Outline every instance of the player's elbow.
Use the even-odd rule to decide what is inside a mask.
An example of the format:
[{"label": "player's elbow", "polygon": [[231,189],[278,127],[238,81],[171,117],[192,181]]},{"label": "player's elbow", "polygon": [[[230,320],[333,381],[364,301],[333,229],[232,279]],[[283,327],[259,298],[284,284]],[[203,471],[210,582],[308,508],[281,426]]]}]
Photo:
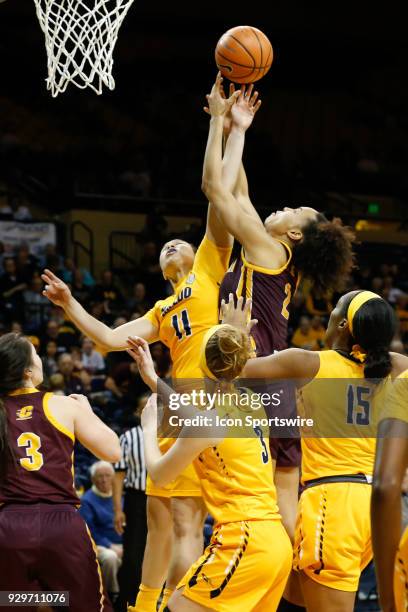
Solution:
[{"label": "player's elbow", "polygon": [[211,202],[217,196],[220,190],[220,184],[218,181],[208,177],[204,175],[202,180],[201,189],[206,196]]}]

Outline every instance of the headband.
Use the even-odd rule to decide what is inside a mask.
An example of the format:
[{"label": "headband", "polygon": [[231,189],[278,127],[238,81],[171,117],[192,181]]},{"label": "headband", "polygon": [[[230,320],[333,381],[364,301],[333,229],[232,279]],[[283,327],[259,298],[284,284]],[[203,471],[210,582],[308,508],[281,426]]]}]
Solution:
[{"label": "headband", "polygon": [[351,335],[353,332],[353,321],[356,314],[363,305],[367,302],[373,299],[378,299],[382,300],[383,298],[377,294],[373,292],[369,291],[362,291],[355,296],[351,301],[348,307],[347,312],[347,319]]},{"label": "headband", "polygon": [[207,363],[206,356],[206,349],[208,342],[213,335],[220,329],[225,328],[229,328],[232,326],[228,324],[219,324],[214,326],[207,330],[203,338],[201,348],[200,363],[200,367],[203,372],[205,376],[213,380],[217,380],[217,378],[210,370]]}]

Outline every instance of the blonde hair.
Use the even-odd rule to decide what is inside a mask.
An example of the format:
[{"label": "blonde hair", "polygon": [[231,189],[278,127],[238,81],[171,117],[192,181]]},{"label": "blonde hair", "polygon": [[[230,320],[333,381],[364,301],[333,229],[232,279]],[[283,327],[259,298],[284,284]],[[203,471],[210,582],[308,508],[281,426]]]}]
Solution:
[{"label": "blonde hair", "polygon": [[230,325],[222,325],[211,335],[205,347],[205,355],[207,367],[210,371],[217,379],[232,380],[238,377],[242,371],[252,352],[250,340],[246,333]]}]

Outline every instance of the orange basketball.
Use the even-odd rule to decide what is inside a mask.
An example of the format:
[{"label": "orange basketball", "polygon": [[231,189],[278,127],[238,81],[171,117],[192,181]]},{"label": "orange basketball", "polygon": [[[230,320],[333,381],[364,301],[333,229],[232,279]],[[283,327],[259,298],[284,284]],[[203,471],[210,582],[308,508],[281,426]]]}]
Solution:
[{"label": "orange basketball", "polygon": [[264,33],[255,27],[247,26],[237,26],[227,31],[220,39],[217,44],[215,52],[215,58],[217,66],[223,76],[236,83],[252,83],[262,78],[270,69],[273,59],[273,51],[271,43]]}]

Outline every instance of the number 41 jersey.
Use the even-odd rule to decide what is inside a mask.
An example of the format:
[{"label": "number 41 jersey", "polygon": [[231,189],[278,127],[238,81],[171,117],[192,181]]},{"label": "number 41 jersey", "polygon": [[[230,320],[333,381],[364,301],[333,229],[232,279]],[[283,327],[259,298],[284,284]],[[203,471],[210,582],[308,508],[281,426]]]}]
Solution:
[{"label": "number 41 jersey", "polygon": [[172,379],[198,379],[203,377],[199,364],[202,341],[207,330],[218,323],[218,302],[219,286],[228,267],[231,249],[218,247],[205,236],[197,251],[192,269],[175,287],[174,294],[163,300],[159,300],[144,316],[159,329],[159,339],[170,349],[170,353],[173,363]]},{"label": "number 41 jersey", "polygon": [[53,394],[41,392],[34,389],[21,389],[6,397],[4,402],[6,409],[9,441],[14,457],[9,458],[5,480],[0,485],[0,503],[58,503],[79,505],[79,500],[75,492],[73,476],[73,451],[75,439],[73,433],[67,430],[55,420],[48,407],[48,403]]},{"label": "number 41 jersey", "polygon": [[252,319],[257,319],[258,323],[253,329],[251,333],[255,346],[257,357],[270,355],[275,351],[279,351],[287,348],[288,324],[291,300],[296,290],[298,282],[298,275],[291,263],[292,251],[283,241],[282,244],[288,252],[288,260],[282,268],[274,270],[251,264],[246,259],[242,249],[240,256],[232,265],[227,272],[221,285],[220,292],[220,300],[228,301],[230,293],[252,299]]}]

